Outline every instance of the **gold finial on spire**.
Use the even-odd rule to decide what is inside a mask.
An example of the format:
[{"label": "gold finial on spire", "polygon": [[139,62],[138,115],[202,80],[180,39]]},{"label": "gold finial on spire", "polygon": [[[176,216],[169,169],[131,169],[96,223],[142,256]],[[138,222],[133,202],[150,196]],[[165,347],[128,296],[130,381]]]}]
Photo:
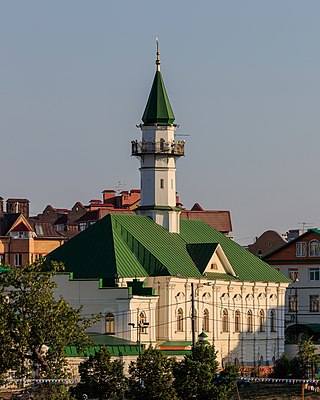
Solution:
[{"label": "gold finial on spire", "polygon": [[156,45],[157,49],[156,56],[156,62],[155,62],[157,67],[157,71],[160,71],[160,63],[161,65],[160,57],[159,42],[158,37],[156,37]]}]

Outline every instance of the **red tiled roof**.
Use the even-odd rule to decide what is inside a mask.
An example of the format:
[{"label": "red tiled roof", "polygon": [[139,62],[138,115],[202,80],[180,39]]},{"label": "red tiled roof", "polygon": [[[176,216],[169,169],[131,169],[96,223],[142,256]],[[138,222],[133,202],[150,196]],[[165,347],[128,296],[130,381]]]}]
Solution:
[{"label": "red tiled roof", "polygon": [[229,211],[209,210],[200,211],[184,210],[181,213],[181,218],[187,219],[200,220],[204,221],[206,223],[217,230],[223,233],[228,233],[232,231],[231,217]]}]

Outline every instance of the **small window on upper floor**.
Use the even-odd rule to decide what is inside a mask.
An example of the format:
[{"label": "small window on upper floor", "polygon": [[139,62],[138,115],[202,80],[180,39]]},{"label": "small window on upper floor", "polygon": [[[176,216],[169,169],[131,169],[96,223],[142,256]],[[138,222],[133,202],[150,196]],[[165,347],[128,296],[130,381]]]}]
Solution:
[{"label": "small window on upper floor", "polygon": [[15,255],[14,253],[14,266],[17,267],[21,267],[22,265],[22,254],[20,254],[16,253]]},{"label": "small window on upper floor", "polygon": [[160,188],[163,189],[164,189],[164,179],[160,179]]},{"label": "small window on upper floor", "polygon": [[306,255],[306,242],[297,242],[296,247],[296,256],[299,257],[305,257]]},{"label": "small window on upper floor", "polygon": [[312,312],[319,312],[319,295],[310,295],[309,298],[309,311]]},{"label": "small window on upper floor", "polygon": [[290,279],[295,282],[296,281],[298,280],[299,276],[299,272],[298,268],[289,268],[288,272],[289,274],[289,279]]},{"label": "small window on upper floor", "polygon": [[312,281],[319,281],[320,276],[319,275],[319,268],[310,268],[309,271],[309,280]]},{"label": "small window on upper floor", "polygon": [[311,240],[309,244],[309,256],[311,257],[315,257],[320,255],[320,250],[319,241],[317,240]]},{"label": "small window on upper floor", "polygon": [[258,249],[256,253],[257,257],[262,258],[263,257],[263,253],[261,249]]}]

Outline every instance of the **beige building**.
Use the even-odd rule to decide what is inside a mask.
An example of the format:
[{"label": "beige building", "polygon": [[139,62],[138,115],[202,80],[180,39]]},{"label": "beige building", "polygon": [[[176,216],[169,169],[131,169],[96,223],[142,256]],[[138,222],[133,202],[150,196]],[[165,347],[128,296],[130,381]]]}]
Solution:
[{"label": "beige building", "polygon": [[176,139],[175,133],[177,126],[160,71],[160,57],[157,51],[157,69],[141,125],[142,141],[132,141],[132,154],[140,160],[141,186],[141,201],[135,215],[109,214],[51,253],[47,259],[65,262],[66,271],[71,274],[71,280],[66,276],[59,277],[59,292],[74,306],[83,305],[85,314],[103,313],[103,320],[90,330],[106,337],[123,339],[145,345],[154,344],[167,354],[182,355],[190,351],[199,334],[206,337],[207,341],[215,346],[220,363],[231,362],[246,366],[269,365],[284,352],[284,308],[285,290],[289,283],[289,279],[224,235],[202,221],[180,218],[181,209],[176,207],[176,163],[179,157],[184,156],[185,143]]}]

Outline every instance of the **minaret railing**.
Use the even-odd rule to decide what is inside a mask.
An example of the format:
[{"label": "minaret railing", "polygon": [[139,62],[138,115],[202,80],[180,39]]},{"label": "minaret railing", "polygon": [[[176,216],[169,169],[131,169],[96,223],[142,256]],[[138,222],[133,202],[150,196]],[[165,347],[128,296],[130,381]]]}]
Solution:
[{"label": "minaret railing", "polygon": [[185,155],[184,149],[185,147],[185,141],[184,140],[180,141],[173,141],[169,142],[161,141],[158,142],[154,141],[131,141],[132,149],[132,156],[140,156],[146,154],[151,154],[168,155],[180,157]]}]

